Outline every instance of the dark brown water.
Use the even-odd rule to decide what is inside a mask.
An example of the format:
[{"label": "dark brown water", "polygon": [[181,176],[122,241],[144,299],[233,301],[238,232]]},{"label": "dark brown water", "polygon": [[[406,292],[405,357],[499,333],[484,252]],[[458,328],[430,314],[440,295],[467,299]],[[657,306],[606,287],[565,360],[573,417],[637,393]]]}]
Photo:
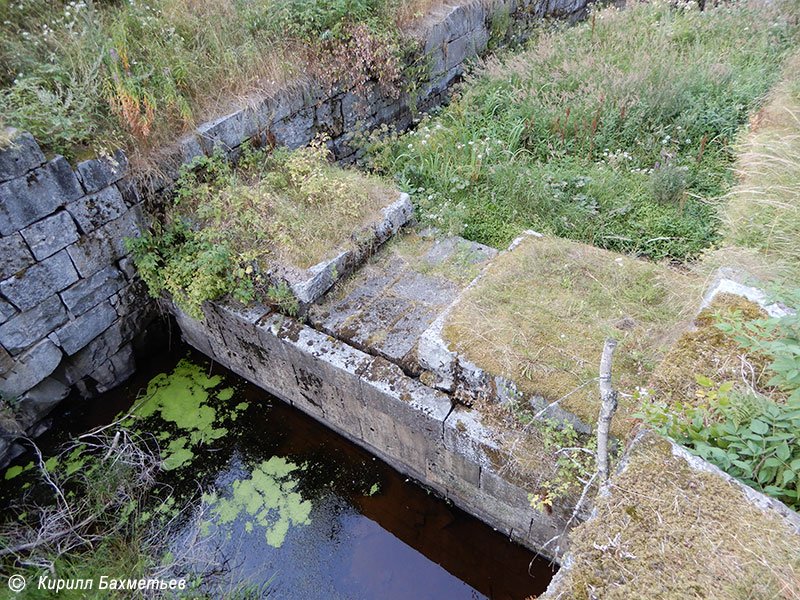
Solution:
[{"label": "dark brown water", "polygon": [[[547,563],[429,491],[304,414],[222,368],[209,365],[207,358],[183,348],[143,371],[125,386],[90,403],[76,402],[57,418],[74,434],[109,421],[132,404],[153,376],[171,370],[179,359],[187,357],[221,375],[235,388],[232,405],[247,401],[249,406],[236,420],[236,428],[198,455],[190,465],[168,475],[177,491],[215,490],[222,497],[228,497],[235,481],[247,479],[254,466],[275,457],[301,467],[292,473],[296,492],[311,505],[306,524],[292,524],[277,548],[257,527],[247,526],[247,515],[207,532],[197,555],[226,566],[216,582],[218,590],[242,581],[264,588],[270,598],[307,600],[322,599],[523,599],[543,592],[553,575]],[[186,539],[195,537],[198,519],[186,514],[186,523],[173,542],[175,552],[183,550]]]}]

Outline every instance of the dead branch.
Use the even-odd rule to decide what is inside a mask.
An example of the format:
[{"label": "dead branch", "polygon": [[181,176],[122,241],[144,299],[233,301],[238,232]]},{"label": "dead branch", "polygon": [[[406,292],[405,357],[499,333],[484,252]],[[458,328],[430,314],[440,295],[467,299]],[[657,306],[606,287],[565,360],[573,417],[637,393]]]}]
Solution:
[{"label": "dead branch", "polygon": [[617,394],[613,388],[611,380],[613,355],[618,343],[613,338],[606,338],[600,365],[599,385],[601,397],[601,406],[598,418],[597,437],[597,471],[602,483],[607,481],[609,476],[608,451],[608,440],[611,421],[617,408]]}]

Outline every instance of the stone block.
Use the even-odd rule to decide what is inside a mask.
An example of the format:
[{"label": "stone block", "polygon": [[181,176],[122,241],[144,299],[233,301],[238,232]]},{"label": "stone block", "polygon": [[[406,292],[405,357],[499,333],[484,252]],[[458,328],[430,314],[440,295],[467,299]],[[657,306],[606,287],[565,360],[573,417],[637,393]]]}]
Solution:
[{"label": "stone block", "polygon": [[261,124],[276,123],[287,118],[303,109],[305,105],[305,99],[303,90],[295,88],[287,90],[281,90],[262,105],[259,110]]},{"label": "stone block", "polygon": [[441,277],[425,275],[415,271],[410,271],[389,289],[396,295],[420,303],[436,307],[445,307],[453,301],[459,292],[458,286],[452,282]]},{"label": "stone block", "polygon": [[409,196],[405,193],[401,193],[399,199],[389,205],[383,208],[384,220],[376,227],[375,234],[376,238],[374,243],[381,244],[387,240],[393,235],[405,224],[410,220],[414,213],[414,209]]},{"label": "stone block", "polygon": [[134,373],[136,365],[132,345],[129,343],[124,346],[114,355],[93,372],[90,376],[96,383],[96,392],[103,393],[123,383]]},{"label": "stone block", "polygon": [[132,207],[142,203],[142,198],[135,182],[128,177],[117,182],[116,186],[120,193],[125,203],[128,207]]},{"label": "stone block", "polygon": [[361,409],[360,374],[371,363],[371,357],[341,342],[302,325],[293,320],[287,320],[277,335],[284,342],[287,361],[293,368],[297,384],[297,392],[310,403],[321,407],[326,419],[330,419],[333,424],[352,434],[360,432],[358,417]]},{"label": "stone block", "polygon": [[88,195],[67,205],[67,209],[84,233],[88,233],[128,212],[128,208],[117,186],[109,186],[97,193]]},{"label": "stone block", "polygon": [[326,133],[332,138],[336,138],[342,134],[344,130],[344,122],[342,112],[342,102],[341,97],[336,97],[327,100],[319,104],[316,108],[316,126],[318,131]]},{"label": "stone block", "polygon": [[425,35],[424,53],[429,54],[438,48],[440,49],[445,42],[448,41],[448,34],[446,26],[444,22],[438,22],[431,25]]},{"label": "stone block", "polygon": [[442,23],[446,31],[445,39],[449,41],[464,36],[470,29],[471,23],[465,7],[460,5],[454,7],[448,15],[443,19]]},{"label": "stone block", "polygon": [[481,468],[476,464],[457,454],[446,449],[440,445],[430,447],[427,456],[427,466],[426,475],[432,481],[436,482],[449,491],[456,492],[462,497],[470,496],[474,497],[479,494]]},{"label": "stone block", "polygon": [[132,238],[141,237],[142,219],[140,212],[135,208],[130,210],[118,218],[109,222],[92,232],[84,236],[72,245],[68,246],[67,250],[82,277],[87,277],[127,255],[127,249],[125,243],[125,238]]},{"label": "stone block", "polygon": [[73,355],[106,330],[117,318],[117,313],[109,302],[104,302],[63,326],[55,331],[59,344],[67,355]]},{"label": "stone block", "polygon": [[362,440],[375,449],[385,455],[395,458],[397,455],[397,438],[395,430],[395,424],[390,416],[374,409],[367,408],[364,413],[362,423]]},{"label": "stone block", "polygon": [[80,236],[77,230],[75,223],[67,211],[60,211],[35,223],[22,230],[21,233],[37,260],[42,260],[50,256],[74,242],[78,240]]},{"label": "stone block", "polygon": [[367,368],[361,373],[361,395],[364,405],[391,416],[395,422],[406,427],[430,441],[438,444],[442,438],[443,424],[451,409],[450,398],[408,377],[395,365],[381,358],[374,358]]},{"label": "stone block", "polygon": [[42,303],[27,311],[18,314],[10,319],[0,326],[0,343],[13,355],[18,354],[39,340],[45,337],[56,328],[67,322],[68,316],[63,304],[57,295],[53,295]]},{"label": "stone block", "polygon": [[120,259],[118,263],[118,267],[129,281],[133,280],[137,274],[137,270],[134,262],[131,256],[125,256]]},{"label": "stone block", "polygon": [[82,196],[83,191],[68,162],[62,156],[58,156],[43,166],[24,175],[0,184],[0,234],[8,235],[50,214],[60,207]]},{"label": "stone block", "polygon": [[282,147],[286,147],[292,150],[305,146],[314,138],[315,132],[314,126],[315,122],[314,116],[315,112],[313,107],[309,108],[305,108],[292,115],[273,124],[270,129],[275,138],[276,144]]},{"label": "stone block", "polygon": [[123,274],[112,265],[99,271],[88,278],[79,281],[60,293],[63,302],[73,315],[80,316],[103,301],[107,299],[122,288],[126,283]]},{"label": "stone block", "polygon": [[258,125],[253,115],[244,110],[238,111],[202,125],[197,128],[196,133],[206,154],[212,155],[218,148],[226,153],[238,146],[256,132]]},{"label": "stone block", "polygon": [[203,148],[197,135],[193,133],[182,137],[178,142],[178,146],[182,163],[182,165],[190,165],[199,157],[204,156]]},{"label": "stone block", "polygon": [[210,358],[215,359],[215,357],[210,339],[208,330],[203,323],[196,320],[189,316],[183,310],[173,306],[172,313],[181,332],[183,340],[202,353]]},{"label": "stone block", "polygon": [[0,256],[2,259],[0,262],[0,280],[3,280],[23,269],[33,264],[35,260],[23,238],[18,232],[14,234],[0,238]]},{"label": "stone block", "polygon": [[456,406],[444,422],[443,437],[445,448],[484,468],[494,469],[502,460],[502,451],[489,430],[480,421],[480,415],[477,411],[460,406]]},{"label": "stone block", "polygon": [[0,151],[0,182],[18,177],[35,168],[45,163],[45,157],[33,137],[30,133],[12,129],[6,132],[12,138],[10,146]]},{"label": "stone block", "polygon": [[66,251],[62,250],[56,254],[40,262],[33,265],[0,283],[0,292],[13,304],[19,309],[23,311],[29,310],[57,292],[61,291],[79,279],[78,275]]},{"label": "stone block", "polygon": [[418,338],[437,316],[437,312],[416,303],[389,330],[384,339],[374,340],[373,349],[379,354],[399,363],[415,346]]},{"label": "stone block", "polygon": [[16,309],[10,304],[1,298],[0,299],[0,325],[6,321],[10,318],[17,313]]},{"label": "stone block", "polygon": [[445,69],[449,70],[459,65],[470,56],[474,56],[475,52],[472,40],[468,34],[449,41],[445,48]]},{"label": "stone block", "polygon": [[60,374],[62,379],[69,385],[75,384],[113,356],[123,344],[131,340],[133,333],[133,327],[130,320],[118,319],[110,327],[95,338],[84,347],[73,355],[65,358]]},{"label": "stone block", "polygon": [[62,401],[69,395],[70,389],[65,385],[52,377],[47,377],[23,395],[20,401],[20,415],[23,425],[27,428],[40,421],[50,413],[54,407]]},{"label": "stone block", "polygon": [[40,342],[17,357],[10,369],[6,371],[0,379],[0,391],[12,396],[18,396],[31,389],[42,381],[54,371],[61,361],[62,353],[48,338]]},{"label": "stone block", "polygon": [[120,317],[124,317],[140,310],[146,313],[152,313],[157,310],[156,303],[156,299],[149,296],[146,285],[141,279],[137,279],[126,285],[123,281],[118,292],[110,297],[111,302]]},{"label": "stone block", "polygon": [[[504,489],[487,491],[482,487],[482,493],[480,497],[480,507],[485,514],[489,515],[490,524],[509,537],[524,539],[528,537],[532,518],[536,512],[527,499],[527,492],[517,487],[516,494],[509,492],[510,495],[503,495]],[[485,476],[489,477],[483,468],[481,474],[482,485]],[[513,495],[514,504],[505,501]],[[492,492],[498,492],[497,496]]]},{"label": "stone block", "polygon": [[99,191],[114,183],[126,175],[128,171],[128,160],[123,150],[119,149],[113,155],[100,157],[80,162],[77,166],[78,175],[87,194],[91,194]]}]

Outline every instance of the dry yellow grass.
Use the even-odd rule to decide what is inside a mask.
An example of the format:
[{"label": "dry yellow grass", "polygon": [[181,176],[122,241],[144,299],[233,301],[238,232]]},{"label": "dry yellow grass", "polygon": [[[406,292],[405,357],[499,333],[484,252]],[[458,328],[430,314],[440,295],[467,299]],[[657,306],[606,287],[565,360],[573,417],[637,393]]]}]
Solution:
[{"label": "dry yellow grass", "polygon": [[[788,277],[796,281],[800,271],[800,82],[800,54],[796,54],[787,64],[783,81],[774,89],[767,104],[752,117],[749,131],[742,142],[736,168],[740,181],[729,195],[729,200],[725,214],[726,244],[720,252],[730,252],[730,247],[746,248],[764,265],[755,267],[771,279]],[[714,262],[716,253],[712,252],[707,259]]]},{"label": "dry yellow grass", "polygon": [[746,500],[741,490],[718,476],[692,469],[685,459],[673,455],[668,442],[649,432],[633,451],[626,469],[612,479],[608,494],[600,495],[595,501],[596,517],[577,528],[571,536],[572,566],[563,573],[558,585],[544,596],[549,600],[626,600],[650,598],[664,600],[705,598],[711,600],[800,600],[800,536],[777,515],[764,513]]},{"label": "dry yellow grass", "polygon": [[[630,419],[637,407],[631,397],[638,386],[644,386],[663,351],[675,340],[700,299],[701,283],[697,278],[674,269],[585,245],[551,237],[529,237],[513,251],[497,258],[477,285],[468,291],[445,323],[444,334],[451,347],[490,373],[513,379],[525,394],[539,395],[552,402],[596,376],[605,337],[613,337],[619,341],[614,368],[614,385],[623,393],[612,433],[623,437],[630,427]],[[591,385],[563,401],[562,406],[588,422],[596,420],[599,396],[595,385]]]}]

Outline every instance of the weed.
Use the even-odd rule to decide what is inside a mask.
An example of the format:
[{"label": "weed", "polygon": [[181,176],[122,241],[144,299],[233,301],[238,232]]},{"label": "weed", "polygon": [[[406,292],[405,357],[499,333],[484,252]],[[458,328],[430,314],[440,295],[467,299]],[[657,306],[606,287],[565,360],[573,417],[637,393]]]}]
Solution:
[{"label": "weed", "polygon": [[410,26],[409,10],[428,9],[424,0],[290,0],[223,0],[209,4],[190,0],[149,0],[145,2],[53,2],[33,0],[0,5],[0,123],[28,130],[49,150],[74,158],[95,150],[126,144],[144,152],[157,148],[200,120],[220,115],[225,99],[261,93],[305,73],[318,74],[326,86],[337,83],[365,87],[371,78],[396,95],[409,86],[398,76],[410,43],[406,41],[397,23]]},{"label": "weed", "polygon": [[[448,107],[406,136],[375,136],[366,150],[371,168],[390,175],[414,197],[422,219],[445,226],[473,240],[500,248],[526,228],[654,259],[693,259],[720,238],[716,198],[724,195],[731,183],[732,150],[730,143],[780,73],[780,64],[798,34],[793,0],[764,6],[756,1],[721,5],[701,12],[660,2],[634,4],[623,10],[599,7],[591,21],[568,28],[556,25],[539,33],[526,52],[489,59],[467,82]],[[668,168],[654,172],[663,155],[671,155]]]},{"label": "weed", "polygon": [[305,269],[353,244],[351,233],[366,229],[375,219],[377,209],[385,204],[391,193],[376,179],[332,167],[324,140],[319,140],[310,147],[293,152],[277,149],[269,153],[245,146],[239,165],[235,167],[220,154],[200,158],[183,171],[175,191],[174,203],[166,207],[164,220],[156,222],[141,238],[127,240],[138,269],[152,296],[166,292],[193,317],[202,318],[201,303],[229,294],[245,304],[258,296],[289,314],[297,314],[298,307],[286,283],[269,276],[279,265]]}]

